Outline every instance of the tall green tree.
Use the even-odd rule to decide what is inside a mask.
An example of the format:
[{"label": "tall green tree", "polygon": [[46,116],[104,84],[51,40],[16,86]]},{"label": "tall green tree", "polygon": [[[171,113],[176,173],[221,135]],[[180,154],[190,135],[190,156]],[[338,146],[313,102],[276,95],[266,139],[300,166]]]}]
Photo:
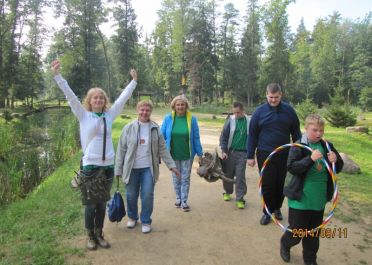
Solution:
[{"label": "tall green tree", "polygon": [[313,93],[311,89],[312,88],[311,79],[311,52],[310,33],[305,27],[304,20],[302,19],[294,39],[290,55],[290,62],[293,66],[293,71],[291,74],[289,84],[287,88],[287,97],[291,102],[296,103],[303,101],[305,99],[312,99]]},{"label": "tall green tree", "polygon": [[336,47],[339,36],[338,26],[340,22],[340,15],[336,13],[330,17],[325,19],[319,19],[314,28],[312,36],[313,41],[311,53],[311,65],[313,82],[314,102],[320,106],[324,103],[330,103],[330,96],[334,95],[335,89],[338,85],[337,78],[338,65],[337,60],[337,51]]},{"label": "tall green tree", "polygon": [[213,52],[213,34],[210,14],[211,10],[206,2],[202,1],[198,1],[196,7],[196,12],[191,30],[190,39],[190,44],[188,48],[188,68],[192,82],[191,85],[193,93],[193,99],[194,103],[200,104],[206,101],[212,102],[214,94],[213,90],[215,83],[215,74],[217,63],[217,59]]},{"label": "tall green tree", "polygon": [[65,69],[63,72],[76,93],[82,97],[91,86],[102,86],[103,80],[107,80],[105,75],[106,71],[106,66],[104,58],[104,53],[102,49],[99,45],[101,42],[97,29],[104,20],[106,11],[100,0],[64,0],[59,3],[57,12],[64,14],[65,18],[64,27],[58,34],[62,35],[63,37],[55,39],[64,43],[55,43],[54,45],[63,49],[58,52],[64,55],[60,58]]},{"label": "tall green tree", "polygon": [[260,22],[262,18],[261,12],[257,0],[249,0],[248,5],[246,26],[243,35],[241,42],[241,73],[240,78],[242,86],[237,95],[239,99],[244,102],[249,106],[253,106],[255,100],[259,95],[258,83],[260,66],[260,56],[262,52]]},{"label": "tall green tree", "polygon": [[162,8],[158,12],[159,20],[157,21],[155,29],[152,36],[154,45],[152,56],[152,73],[154,77],[154,81],[156,86],[162,89],[165,103],[166,102],[170,101],[173,95],[176,94],[180,83],[177,74],[174,70],[172,62],[172,34],[174,21],[173,16],[174,4],[172,0],[167,1],[162,1]]},{"label": "tall green tree", "polygon": [[44,0],[29,0],[27,8],[28,12],[26,23],[28,27],[27,42],[23,45],[24,49],[21,54],[18,69],[19,82],[16,98],[23,101],[25,99],[29,106],[33,107],[34,98],[40,97],[44,89],[43,71],[42,67],[41,52],[46,32],[42,16],[44,7],[49,3]]},{"label": "tall green tree", "polygon": [[0,95],[0,107],[4,107],[5,105],[10,106],[10,98],[15,96],[13,92],[17,89],[18,78],[17,73],[17,68],[19,61],[19,57],[21,49],[20,43],[25,17],[25,4],[18,0],[11,0],[3,2],[1,7],[3,15],[2,16],[2,34],[1,38],[2,44],[1,43],[2,57],[2,79]]},{"label": "tall green tree", "polygon": [[140,36],[136,19],[136,15],[131,3],[131,0],[119,0],[121,1],[116,1],[116,5],[113,12],[116,23],[118,27],[116,33],[112,38],[116,48],[117,53],[115,57],[116,58],[115,63],[118,71],[116,74],[116,78],[119,83],[118,86],[121,87],[123,83],[129,81],[129,73],[130,69],[135,67],[137,54],[136,55],[137,50],[138,40]]},{"label": "tall green tree", "polygon": [[289,50],[290,32],[288,24],[288,19],[287,8],[290,3],[294,2],[294,0],[271,0],[268,5],[265,11],[265,28],[267,43],[268,46],[265,54],[263,80],[265,87],[269,83],[279,83],[284,89],[287,85],[289,72],[290,74],[291,67],[289,59]]},{"label": "tall green tree", "polygon": [[[353,59],[350,66],[348,74],[349,74],[351,80],[352,96],[352,104],[362,95],[362,102],[368,102],[367,94],[371,98],[372,70],[372,26],[371,22],[372,16],[372,12],[370,12],[360,21],[354,23],[350,35],[350,37],[353,43]],[[370,98],[369,102],[371,102]]]},{"label": "tall green tree", "polygon": [[229,3],[224,6],[225,11],[223,15],[223,19],[220,28],[219,41],[220,45],[219,60],[219,68],[220,76],[219,80],[221,89],[221,96],[218,92],[218,96],[223,98],[223,104],[225,99],[224,92],[227,91],[238,91],[237,87],[238,81],[237,76],[239,72],[236,72],[235,65],[237,65],[238,58],[237,44],[235,38],[237,34],[237,27],[238,23],[237,19],[239,12],[232,3]]}]

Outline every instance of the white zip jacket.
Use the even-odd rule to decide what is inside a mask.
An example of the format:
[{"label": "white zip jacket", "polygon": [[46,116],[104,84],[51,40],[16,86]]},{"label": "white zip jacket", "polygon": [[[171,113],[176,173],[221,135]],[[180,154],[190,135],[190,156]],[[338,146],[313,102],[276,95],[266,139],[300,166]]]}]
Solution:
[{"label": "white zip jacket", "polygon": [[[100,117],[94,113],[86,110],[69,86],[66,80],[59,74],[54,77],[54,78],[59,87],[65,95],[74,115],[78,118],[80,127],[80,139],[83,152],[83,166],[89,165],[104,166],[114,165],[114,149],[112,139],[112,124],[114,120],[121,112],[125,104],[130,97],[137,84],[135,80],[131,81],[111,107],[110,109],[106,110],[102,116]],[[106,159],[102,161],[104,127],[103,118],[104,116],[106,119],[107,128],[106,141]]]}]

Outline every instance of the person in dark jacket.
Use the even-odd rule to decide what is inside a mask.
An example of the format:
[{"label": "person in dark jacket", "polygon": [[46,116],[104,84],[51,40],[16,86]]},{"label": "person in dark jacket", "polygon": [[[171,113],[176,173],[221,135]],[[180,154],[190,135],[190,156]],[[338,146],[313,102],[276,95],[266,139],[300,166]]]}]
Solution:
[{"label": "person in dark jacket", "polygon": [[[331,151],[327,150],[326,144],[322,138],[324,131],[324,120],[319,115],[311,114],[305,119],[305,128],[306,132],[298,143],[309,146],[313,151],[298,147],[291,147],[288,158],[287,166],[288,170],[293,176],[291,180],[284,190],[284,194],[288,197],[289,214],[288,218],[289,226],[293,233],[286,231],[280,241],[280,255],[285,262],[290,262],[290,248],[297,244],[302,240],[303,250],[303,258],[306,265],[313,265],[317,264],[316,259],[319,246],[319,237],[320,231],[312,230],[322,224],[325,204],[332,199],[333,191],[333,185],[331,177],[322,159],[323,157],[328,164],[335,163],[337,173],[343,168],[343,161],[337,151],[330,142],[329,144]],[[297,231],[303,231],[303,233],[297,233]]]},{"label": "person in dark jacket", "polygon": [[[301,137],[300,125],[299,120],[294,109],[288,104],[281,100],[282,94],[280,85],[275,83],[267,85],[266,94],[267,102],[257,107],[252,116],[249,128],[248,155],[247,164],[252,167],[256,165],[254,158],[256,154],[258,169],[261,170],[263,163],[271,152],[279,146],[290,143],[290,136],[292,136],[293,143]],[[286,165],[287,161],[288,151],[285,150],[272,157],[265,169],[265,173],[262,180],[262,191],[264,199],[269,211],[275,215],[276,219],[281,220],[283,219],[280,209],[284,200],[283,189],[285,179],[287,171]],[[266,225],[270,223],[270,215],[263,209],[263,215],[260,221],[260,225]]]}]

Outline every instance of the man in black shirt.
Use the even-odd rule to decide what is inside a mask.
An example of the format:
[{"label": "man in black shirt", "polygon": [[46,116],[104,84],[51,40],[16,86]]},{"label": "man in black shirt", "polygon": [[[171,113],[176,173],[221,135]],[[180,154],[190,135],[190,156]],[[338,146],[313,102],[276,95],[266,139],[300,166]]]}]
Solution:
[{"label": "man in black shirt", "polygon": [[[255,166],[255,154],[260,171],[264,161],[273,150],[279,146],[290,143],[290,136],[292,136],[293,143],[301,137],[300,125],[299,120],[295,111],[289,104],[281,101],[282,93],[280,85],[275,83],[267,85],[266,96],[268,102],[258,106],[252,116],[249,128],[248,155],[248,165],[252,167]],[[270,212],[275,214],[275,217],[279,220],[283,219],[280,209],[284,199],[283,188],[287,170],[286,166],[288,153],[288,150],[285,150],[280,153],[273,156],[270,161],[266,166],[262,182],[262,191],[265,202]],[[259,222],[263,225],[267,225],[270,221],[270,217],[264,208],[263,210],[264,214]]]}]

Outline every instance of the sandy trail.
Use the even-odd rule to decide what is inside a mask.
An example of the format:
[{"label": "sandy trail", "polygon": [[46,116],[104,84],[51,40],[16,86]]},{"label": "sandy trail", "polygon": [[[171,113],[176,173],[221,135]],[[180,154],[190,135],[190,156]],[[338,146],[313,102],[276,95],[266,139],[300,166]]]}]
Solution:
[{"label": "sandy trail", "polygon": [[[156,265],[221,264],[248,264],[271,265],[284,264],[279,255],[279,239],[282,234],[281,229],[272,223],[266,226],[262,226],[258,223],[261,216],[261,206],[257,187],[258,179],[257,168],[247,168],[247,174],[248,192],[246,197],[247,203],[246,209],[242,210],[236,209],[234,201],[226,202],[222,200],[222,182],[209,183],[195,174],[197,163],[194,162],[189,200],[191,212],[184,212],[174,207],[174,193],[169,171],[162,162],[160,179],[155,188],[155,202],[152,227],[153,231],[149,234],[142,234],[140,225],[131,230],[126,228],[127,216],[120,224],[106,222],[104,231],[106,237],[112,245],[112,249],[87,252],[88,259],[94,264],[152,264]],[[336,229],[335,237],[330,239],[321,239],[318,264],[372,264],[372,255],[368,249],[364,250],[361,246],[366,245],[365,239],[370,233],[355,223],[344,224],[335,217],[327,228]],[[218,143],[219,132],[221,128],[201,126],[201,137],[204,150],[213,150]],[[291,250],[291,264],[302,264],[302,246],[298,245]],[[75,238],[74,244],[81,246],[85,245],[85,237]],[[337,228],[347,229],[347,239],[344,234],[339,235]],[[287,219],[287,205],[284,201],[283,214]],[[160,121],[160,117],[155,116],[155,120]]]}]

